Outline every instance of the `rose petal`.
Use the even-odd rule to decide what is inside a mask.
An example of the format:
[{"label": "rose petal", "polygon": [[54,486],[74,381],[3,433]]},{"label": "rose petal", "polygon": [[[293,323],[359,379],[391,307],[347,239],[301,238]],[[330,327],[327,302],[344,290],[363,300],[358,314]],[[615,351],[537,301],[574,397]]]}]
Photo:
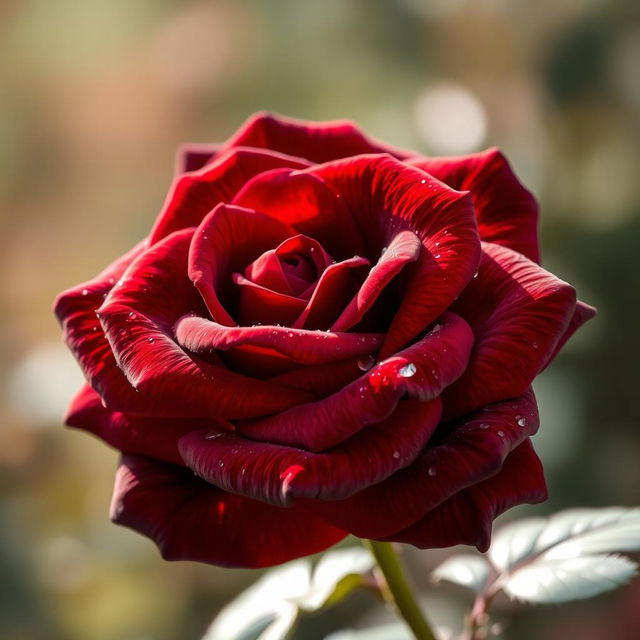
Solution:
[{"label": "rose petal", "polygon": [[343,259],[354,254],[365,255],[365,250],[361,240],[363,233],[344,204],[339,194],[329,188],[319,177],[304,171],[294,171],[290,169],[279,169],[263,173],[249,181],[237,194],[233,200],[234,205],[256,210],[268,215],[294,228],[300,233],[315,238],[335,259]]},{"label": "rose petal", "polygon": [[344,120],[320,122],[304,121],[265,112],[258,112],[251,116],[225,144],[223,148],[227,149],[240,146],[264,148],[304,158],[314,162],[322,162],[367,153],[388,153],[400,158],[415,154],[393,147],[366,135],[352,122]]},{"label": "rose petal", "polygon": [[597,309],[590,305],[579,300],[576,302],[576,307],[573,315],[566,330],[558,342],[554,351],[550,357],[547,363],[548,364],[552,361],[564,345],[581,326],[597,314]]},{"label": "rose petal", "polygon": [[437,397],[445,387],[458,378],[464,370],[473,339],[470,329],[461,318],[452,314],[445,314],[438,329],[393,357],[375,365],[361,377],[330,396],[314,403],[299,405],[276,415],[237,423],[238,431],[255,440],[265,440],[316,451],[323,451],[339,444],[368,425],[379,422],[391,415],[400,399],[405,395],[427,401]]},{"label": "rose petal", "polygon": [[420,239],[423,248],[409,280],[399,308],[391,324],[381,354],[382,358],[392,354],[421,332],[443,312],[471,279],[479,262],[480,248],[473,207],[469,195],[457,192],[420,170],[387,156],[361,156],[319,166],[296,173],[319,176],[333,191],[339,194],[354,220],[365,247],[364,256],[379,255],[381,247],[388,245],[400,230],[410,230]]},{"label": "rose petal", "polygon": [[103,327],[119,366],[138,393],[132,398],[113,397],[108,404],[111,409],[154,416],[237,418],[269,414],[283,410],[308,399],[308,395],[300,391],[246,377],[188,354],[173,340],[173,327],[178,315],[192,310],[198,312],[201,301],[186,275],[187,258],[193,230],[187,229],[175,233],[156,244],[132,263],[123,276],[122,285],[112,290],[99,311]]},{"label": "rose petal", "polygon": [[404,530],[389,536],[386,540],[413,544],[420,548],[437,548],[463,544],[476,546],[480,552],[485,552],[490,545],[493,520],[499,515],[511,507],[524,503],[535,504],[547,499],[547,490],[542,465],[534,450],[530,439],[526,439],[507,456],[500,471],[492,477],[455,494],[430,512],[418,522]]},{"label": "rose petal", "polygon": [[433,509],[460,491],[495,475],[499,472],[507,455],[538,429],[538,418],[534,395],[531,391],[517,399],[489,406],[484,410],[441,428],[448,427],[440,437],[436,436],[412,464],[376,485],[369,487],[345,500],[331,502],[318,500],[304,501],[309,510],[335,525],[359,537],[376,539],[390,536],[417,522]]},{"label": "rose petal", "polygon": [[384,289],[394,277],[396,277],[407,264],[414,262],[419,258],[422,246],[418,237],[410,231],[400,231],[392,240],[389,246],[371,270],[355,296],[347,306],[331,328],[335,331],[345,331],[350,329],[359,322],[376,301]]},{"label": "rose petal", "polygon": [[179,146],[176,152],[175,163],[175,174],[178,175],[188,172],[192,172],[201,169],[212,160],[215,155],[220,152],[221,144],[193,143],[186,143]]},{"label": "rose petal", "polygon": [[295,232],[292,228],[275,219],[258,212],[233,206],[220,204],[203,219],[194,236],[189,255],[188,274],[204,300],[214,320],[222,324],[233,326],[237,324],[223,304],[223,300],[234,305],[232,273],[241,272],[250,263],[267,250],[276,246]]},{"label": "rose petal", "polygon": [[178,451],[177,444],[179,438],[184,434],[207,425],[209,428],[232,429],[230,424],[225,425],[222,421],[184,418],[180,420],[142,417],[109,410],[103,406],[101,397],[86,384],[72,400],[65,417],[65,423],[72,427],[82,429],[92,433],[122,452],[142,454],[172,463],[182,465],[183,461]]},{"label": "rose petal", "polygon": [[305,308],[293,324],[294,327],[304,327],[312,329],[329,329],[333,321],[344,307],[348,295],[356,288],[359,274],[370,264],[368,260],[360,256],[356,256],[328,266],[322,274]]},{"label": "rose petal", "polygon": [[508,248],[483,242],[483,256],[478,275],[460,297],[453,308],[469,322],[475,334],[475,344],[467,369],[462,377],[444,392],[445,412],[446,419],[466,414],[487,404],[523,394],[554,351],[558,342],[566,331],[575,308],[575,293],[574,289],[520,254]]},{"label": "rose petal", "polygon": [[179,449],[186,464],[200,477],[231,492],[282,506],[289,505],[295,498],[316,498],[322,500],[338,500],[343,499],[370,485],[381,481],[412,462],[423,448],[438,424],[441,408],[440,399],[429,402],[405,400],[399,403],[393,415],[326,452],[314,453],[291,447],[249,440],[233,433],[218,431],[200,431],[184,435],[179,442]]},{"label": "rose petal", "polygon": [[191,560],[224,566],[257,568],[281,564],[292,559],[322,551],[345,537],[345,533],[296,508],[282,509],[226,492],[193,476],[192,472],[171,465],[159,463],[140,456],[124,455],[117,473],[111,508],[111,517],[115,523],[131,528],[154,540],[165,560]]},{"label": "rose petal", "polygon": [[175,334],[178,341],[183,347],[196,353],[213,349],[224,351],[239,346],[251,346],[270,349],[303,364],[318,364],[369,354],[380,346],[382,335],[375,334],[342,333],[304,330],[277,326],[227,327],[203,318],[186,316],[175,324]]},{"label": "rose petal", "polygon": [[54,302],[54,311],[62,325],[65,341],[78,362],[89,384],[104,398],[116,397],[134,399],[136,393],[123,374],[118,368],[114,357],[96,314],[107,294],[121,277],[132,261],[146,249],[146,239],[137,245],[96,277],[60,294]]},{"label": "rose petal", "polygon": [[175,180],[168,194],[161,212],[150,235],[151,245],[173,232],[188,227],[198,226],[205,216],[217,205],[222,202],[230,202],[241,187],[253,177],[263,172],[283,167],[302,168],[308,165],[305,161],[268,150],[246,149],[230,149],[216,157],[215,161],[200,170],[180,175]]},{"label": "rose petal", "polygon": [[469,191],[473,199],[477,217],[481,240],[505,246],[521,253],[536,262],[540,262],[537,226],[538,218],[538,207],[535,198],[518,180],[505,157],[498,149],[493,148],[483,152],[460,157],[437,157],[413,159],[412,163],[457,190]]},{"label": "rose petal", "polygon": [[235,315],[239,323],[244,326],[259,324],[275,324],[291,325],[302,312],[306,305],[306,301],[300,298],[280,293],[264,287],[248,280],[239,273],[234,273],[231,280],[237,285],[240,291]]}]

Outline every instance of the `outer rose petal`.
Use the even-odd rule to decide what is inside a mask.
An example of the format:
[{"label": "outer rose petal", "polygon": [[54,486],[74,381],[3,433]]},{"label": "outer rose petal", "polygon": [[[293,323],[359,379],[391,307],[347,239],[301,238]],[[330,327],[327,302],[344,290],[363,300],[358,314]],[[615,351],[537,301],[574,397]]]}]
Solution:
[{"label": "outer rose petal", "polygon": [[464,371],[472,344],[472,334],[467,324],[455,314],[445,314],[437,331],[429,334],[416,343],[392,357],[375,365],[361,377],[334,394],[314,403],[302,404],[272,416],[237,423],[237,430],[255,440],[264,440],[316,451],[324,451],[339,444],[368,425],[377,423],[390,415],[401,398],[406,395],[425,401],[434,399]]},{"label": "outer rose petal", "polygon": [[282,509],[226,492],[194,477],[191,471],[138,456],[124,455],[117,473],[111,508],[111,516],[114,522],[131,528],[151,538],[158,546],[163,557],[168,560],[191,560],[224,566],[257,568],[280,564],[289,560],[321,551],[341,540],[347,534],[296,508]]},{"label": "outer rose petal", "polygon": [[385,156],[361,156],[318,166],[298,173],[318,176],[333,190],[340,195],[360,231],[365,247],[365,255],[379,254],[381,248],[388,245],[401,230],[412,230],[422,243],[422,251],[408,281],[400,306],[390,326],[381,354],[382,359],[392,354],[421,332],[445,310],[471,279],[476,270],[480,256],[480,247],[472,203],[468,194],[456,192],[420,170]]},{"label": "outer rose petal", "polygon": [[574,313],[566,330],[558,342],[554,351],[547,364],[552,361],[564,345],[583,324],[595,316],[597,312],[596,308],[579,300],[578,299]]},{"label": "outer rose petal", "polygon": [[133,402],[136,394],[117,364],[96,314],[106,295],[120,278],[132,261],[146,249],[147,240],[140,243],[92,280],[88,281],[60,294],[54,303],[54,310],[63,328],[65,340],[80,366],[88,382],[108,402],[116,398],[128,399]]},{"label": "outer rose petal", "polygon": [[475,341],[469,364],[463,376],[444,392],[445,419],[462,415],[488,404],[506,398],[519,396],[526,390],[554,352],[557,344],[566,331],[575,308],[575,290],[514,250],[483,242],[483,256],[478,275],[465,290],[453,308],[468,321],[474,331]]},{"label": "outer rose petal", "polygon": [[501,470],[494,476],[457,493],[430,512],[416,524],[387,538],[391,541],[410,543],[420,548],[432,548],[445,547],[461,544],[475,545],[481,552],[485,552],[490,544],[493,519],[508,509],[519,504],[543,502],[547,497],[547,490],[542,465],[534,450],[530,439],[526,439],[508,455]]},{"label": "outer rose petal", "polygon": [[110,410],[104,407],[100,396],[86,384],[76,395],[72,401],[65,417],[65,423],[72,427],[82,429],[94,434],[121,451],[146,455],[175,464],[184,465],[176,443],[182,435],[208,424],[210,428],[233,429],[232,425],[213,420],[183,418],[179,420],[174,419],[150,418],[132,415]]},{"label": "outer rose petal", "polygon": [[388,153],[399,158],[405,158],[416,154],[392,146],[365,135],[353,122],[344,120],[320,122],[304,121],[265,112],[260,112],[251,116],[223,146],[223,150],[239,146],[264,148],[307,159],[317,163],[367,153]]},{"label": "outer rose petal", "polygon": [[281,506],[290,505],[295,498],[316,498],[322,500],[341,500],[366,487],[381,481],[413,461],[423,448],[438,424],[441,411],[440,399],[429,402],[404,400],[399,403],[394,413],[385,420],[357,434],[339,446],[322,453],[315,453],[291,447],[249,440],[232,433],[219,431],[191,433],[182,437],[179,443],[180,452],[187,465],[200,477],[232,492]]},{"label": "outer rose petal", "polygon": [[518,180],[505,157],[498,149],[493,148],[483,152],[462,157],[420,158],[410,161],[414,164],[455,189],[470,192],[474,202],[480,235],[482,240],[502,245],[519,252],[536,262],[540,261],[537,227],[538,215],[538,207],[535,198]]},{"label": "outer rose petal", "polygon": [[283,167],[302,168],[309,165],[303,160],[267,150],[247,149],[237,148],[222,154],[211,164],[198,171],[180,175],[176,178],[168,194],[161,212],[150,235],[152,244],[176,230],[199,225],[205,215],[221,202],[230,202],[239,189],[251,178],[263,172]]},{"label": "outer rose petal", "polygon": [[174,233],[152,247],[135,261],[124,274],[122,285],[112,290],[99,311],[102,324],[117,361],[133,387],[138,390],[134,398],[114,398],[112,409],[154,416],[235,418],[262,415],[283,410],[308,399],[308,395],[300,391],[247,377],[187,354],[173,339],[173,327],[178,315],[191,309],[197,312],[202,303],[186,274],[188,252],[193,230],[188,229]]},{"label": "outer rose petal", "polygon": [[520,398],[487,407],[482,411],[442,427],[447,432],[435,437],[412,464],[383,481],[364,490],[345,500],[330,502],[316,500],[304,502],[309,510],[335,525],[359,537],[375,539],[389,537],[422,519],[426,514],[459,492],[497,474],[511,451],[537,430],[538,418],[534,395],[531,391]]},{"label": "outer rose petal", "polygon": [[221,149],[221,145],[213,143],[186,143],[179,146],[176,151],[175,160],[175,173],[177,176],[187,172],[191,172],[196,171],[204,167]]}]

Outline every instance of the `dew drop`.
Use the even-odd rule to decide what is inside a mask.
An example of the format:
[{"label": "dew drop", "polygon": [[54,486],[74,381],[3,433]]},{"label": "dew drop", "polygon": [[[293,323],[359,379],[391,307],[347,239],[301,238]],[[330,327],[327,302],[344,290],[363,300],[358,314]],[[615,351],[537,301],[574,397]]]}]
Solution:
[{"label": "dew drop", "polygon": [[128,316],[130,319],[134,319],[136,316],[136,314],[132,311],[130,312],[129,312]]},{"label": "dew drop", "polygon": [[534,341],[533,343],[532,341],[532,347],[537,350],[539,348],[539,344],[538,343]]},{"label": "dew drop", "polygon": [[400,369],[398,373],[402,377],[407,378],[411,377],[415,374],[417,370],[416,365],[412,363],[408,363]]},{"label": "dew drop", "polygon": [[435,254],[434,257],[435,259],[439,259],[441,256],[441,254],[437,253],[439,254]]},{"label": "dew drop", "polygon": [[504,431],[500,430],[498,432],[497,430],[497,435],[498,433],[499,437],[503,438],[505,435]]},{"label": "dew drop", "polygon": [[89,292],[88,289],[84,288],[86,289],[83,289],[81,293],[82,293],[83,297],[84,296],[88,295]]},{"label": "dew drop", "polygon": [[420,184],[424,184],[422,185],[426,184],[426,179],[422,179],[420,182]]},{"label": "dew drop", "polygon": [[204,439],[211,440],[215,439],[222,436],[224,434],[220,432],[208,432],[204,437]]},{"label": "dew drop", "polygon": [[485,430],[489,428],[490,425],[486,423],[483,423],[479,425],[479,427],[481,430]]},{"label": "dew drop", "polygon": [[436,471],[435,467],[431,466],[432,467],[429,467],[427,472],[430,477],[434,477],[436,475]]},{"label": "dew drop", "polygon": [[521,416],[517,416],[516,418],[517,424],[521,427],[525,427],[527,423],[526,418],[525,418]]},{"label": "dew drop", "polygon": [[152,337],[148,337],[147,340],[148,343],[152,343],[156,340]]},{"label": "dew drop", "polygon": [[479,273],[479,271],[476,271],[473,276],[474,279],[478,277]]},{"label": "dew drop", "polygon": [[400,452],[398,451],[394,451],[393,454],[392,453],[394,459],[399,459],[400,457]]},{"label": "dew drop", "polygon": [[357,364],[361,371],[368,371],[375,363],[375,358],[371,355],[369,355],[358,359]]}]

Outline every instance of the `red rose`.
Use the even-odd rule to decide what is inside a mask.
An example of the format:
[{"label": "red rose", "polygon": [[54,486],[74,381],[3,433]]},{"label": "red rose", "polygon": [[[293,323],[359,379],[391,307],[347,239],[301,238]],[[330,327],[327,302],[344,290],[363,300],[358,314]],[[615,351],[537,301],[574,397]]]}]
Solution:
[{"label": "red rose", "polygon": [[515,504],[544,500],[546,491],[541,465],[529,438],[539,425],[531,381],[594,309],[576,301],[573,288],[538,266],[537,205],[497,150],[456,158],[428,158],[380,144],[346,122],[312,123],[259,114],[223,145],[183,149],[178,175],[150,236],[92,280],[60,295],[54,307],[88,382],[71,403],[66,422],[92,432],[123,452],[112,505],[112,519],[154,539],[165,557],[237,566],[267,566],[322,550],[349,534],[431,547],[468,543],[487,549],[493,517]]}]

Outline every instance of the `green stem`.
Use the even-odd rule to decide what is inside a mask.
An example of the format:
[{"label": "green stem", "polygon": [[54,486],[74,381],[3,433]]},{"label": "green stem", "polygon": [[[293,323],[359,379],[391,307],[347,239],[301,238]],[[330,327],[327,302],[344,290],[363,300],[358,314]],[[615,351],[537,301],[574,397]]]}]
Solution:
[{"label": "green stem", "polygon": [[391,543],[364,540],[363,542],[372,553],[385,580],[386,585],[382,585],[382,594],[386,601],[393,605],[414,633],[416,640],[437,640],[419,606],[407,581],[398,556]]}]

